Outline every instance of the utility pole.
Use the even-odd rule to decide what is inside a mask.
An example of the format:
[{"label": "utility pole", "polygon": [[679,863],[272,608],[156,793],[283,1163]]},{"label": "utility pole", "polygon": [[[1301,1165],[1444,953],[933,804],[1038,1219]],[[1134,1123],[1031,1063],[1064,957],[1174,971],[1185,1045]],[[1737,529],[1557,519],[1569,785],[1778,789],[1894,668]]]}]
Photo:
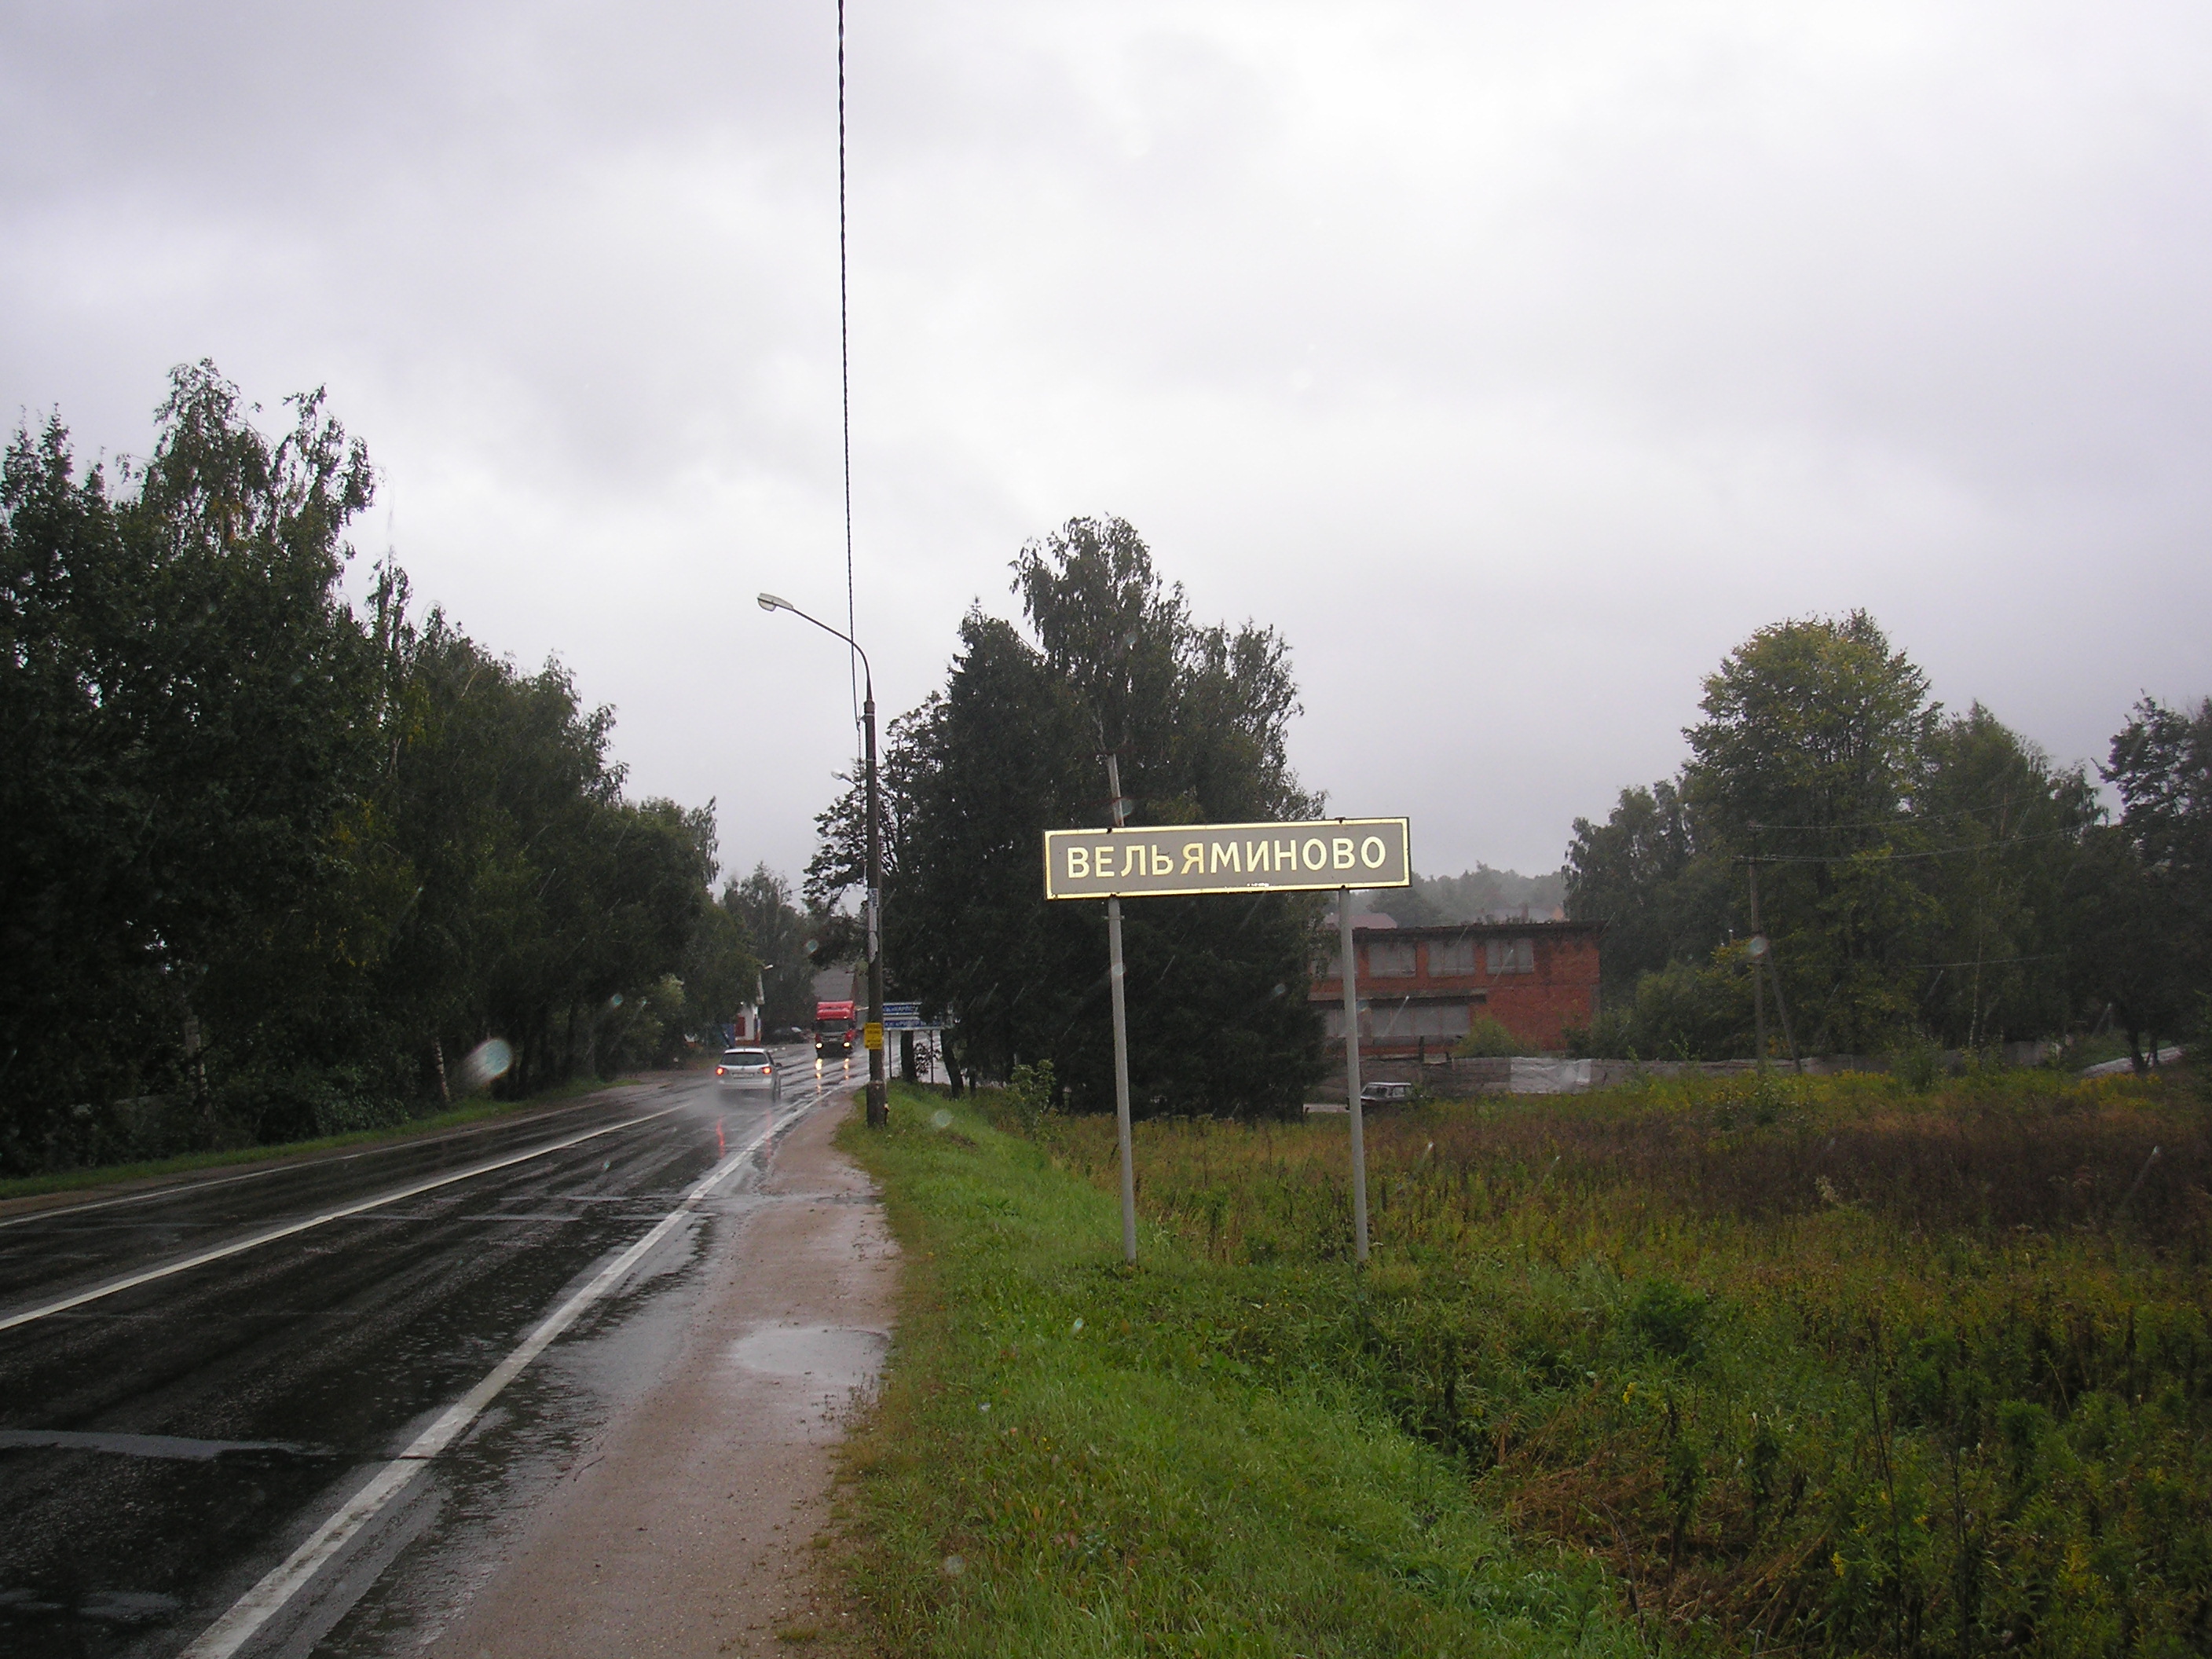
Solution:
[{"label": "utility pole", "polygon": [[882,945],[882,852],[878,818],[878,779],[876,714],[871,675],[864,705],[866,842],[868,884],[866,921],[869,991],[869,1025],[874,1034],[874,1043],[868,1048],[869,1065],[866,1118],[868,1127],[880,1129],[888,1126],[886,1054],[883,1033],[884,980]]},{"label": "utility pole", "polygon": [[1802,1075],[1803,1064],[1794,1039],[1778,969],[1774,963],[1771,941],[1761,931],[1757,878],[1758,857],[1755,851],[1747,862],[1753,935],[1747,946],[1753,963],[1758,1067],[1764,1072],[1768,1061],[1763,976],[1771,975],[1775,1000],[1794,1070]]},{"label": "utility pole", "polygon": [[1769,946],[1760,929],[1757,874],[1758,861],[1755,840],[1753,854],[1747,862],[1752,937],[1747,946],[1752,963],[1754,997],[1757,1068],[1765,1072],[1768,1060],[1763,977],[1764,960]]},{"label": "utility pole", "polygon": [[1791,1058],[1794,1070],[1802,1076],[1804,1069],[1802,1060],[1794,1039],[1778,969],[1775,965],[1770,940],[1766,963],[1788,1050]]},{"label": "utility pole", "polygon": [[[1110,956],[1109,973],[1115,1070],[1115,1095],[1124,1261],[1133,1266],[1137,1259],[1133,1145],[1121,917],[1119,895],[1109,896],[1107,910]],[[1126,804],[1119,781],[1117,756],[1110,750],[1104,757],[1108,769],[1114,828],[1124,828]]]}]

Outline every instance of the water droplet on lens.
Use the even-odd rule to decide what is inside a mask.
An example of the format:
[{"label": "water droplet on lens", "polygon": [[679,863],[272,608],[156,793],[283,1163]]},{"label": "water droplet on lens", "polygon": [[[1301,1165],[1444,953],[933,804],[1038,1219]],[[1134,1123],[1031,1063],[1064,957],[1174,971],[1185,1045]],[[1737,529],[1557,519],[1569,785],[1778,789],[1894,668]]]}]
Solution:
[{"label": "water droplet on lens", "polygon": [[511,1045],[495,1036],[480,1044],[465,1056],[459,1069],[471,1087],[480,1088],[506,1073],[514,1065],[514,1052]]}]

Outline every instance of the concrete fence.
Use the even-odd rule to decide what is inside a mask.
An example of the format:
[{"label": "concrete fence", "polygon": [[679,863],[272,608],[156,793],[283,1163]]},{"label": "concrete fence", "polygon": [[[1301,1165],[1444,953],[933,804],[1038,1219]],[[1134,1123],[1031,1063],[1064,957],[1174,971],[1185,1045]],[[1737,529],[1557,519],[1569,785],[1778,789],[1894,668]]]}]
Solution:
[{"label": "concrete fence", "polygon": [[[1426,1061],[1362,1058],[1362,1079],[1417,1082],[1431,1096],[1450,1098],[1482,1095],[1577,1093],[1646,1078],[1726,1077],[1754,1073],[1758,1063],[1749,1059],[1710,1061],[1632,1060],[1534,1057],[1457,1058],[1441,1056]],[[1802,1071],[1808,1075],[1888,1072],[1893,1066],[1891,1055],[1846,1055],[1807,1056]],[[2003,1046],[2005,1064],[2032,1066],[2048,1058],[2057,1046],[2049,1042],[2018,1042]],[[1343,1099],[1344,1080],[1340,1072],[1311,1092],[1310,1099],[1333,1104]],[[1935,1057],[1938,1068],[1948,1073],[1961,1070],[1966,1057],[1958,1051],[1944,1051]],[[1792,1062],[1784,1059],[1769,1062],[1770,1069],[1782,1074],[1793,1074]]]}]

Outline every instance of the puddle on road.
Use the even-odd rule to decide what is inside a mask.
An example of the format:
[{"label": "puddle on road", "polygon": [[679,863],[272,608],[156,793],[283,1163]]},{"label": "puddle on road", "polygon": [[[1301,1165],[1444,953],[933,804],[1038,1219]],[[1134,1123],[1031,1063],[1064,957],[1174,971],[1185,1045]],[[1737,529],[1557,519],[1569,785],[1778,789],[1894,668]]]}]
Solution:
[{"label": "puddle on road", "polygon": [[872,1382],[880,1370],[890,1340],[884,1333],[862,1328],[801,1325],[762,1327],[732,1344],[729,1357],[738,1366],[769,1376],[809,1378],[827,1388],[857,1389]]}]

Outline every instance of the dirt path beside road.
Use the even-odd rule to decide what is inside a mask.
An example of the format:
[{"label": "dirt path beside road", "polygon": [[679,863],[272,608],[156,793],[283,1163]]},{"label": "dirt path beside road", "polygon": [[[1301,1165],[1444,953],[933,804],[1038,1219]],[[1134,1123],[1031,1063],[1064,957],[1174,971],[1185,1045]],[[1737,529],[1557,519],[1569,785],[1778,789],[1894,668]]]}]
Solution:
[{"label": "dirt path beside road", "polygon": [[757,1202],[715,1262],[682,1352],[664,1377],[540,1506],[515,1554],[483,1587],[464,1615],[426,1650],[441,1659],[602,1659],[616,1655],[722,1656],[791,1653],[790,1639],[816,1630],[834,1646],[845,1619],[819,1596],[823,1553],[811,1547],[826,1522],[833,1475],[831,1453],[857,1394],[872,1385],[890,1341],[897,1252],[869,1181],[830,1144],[850,1103],[814,1110],[777,1147]]}]

